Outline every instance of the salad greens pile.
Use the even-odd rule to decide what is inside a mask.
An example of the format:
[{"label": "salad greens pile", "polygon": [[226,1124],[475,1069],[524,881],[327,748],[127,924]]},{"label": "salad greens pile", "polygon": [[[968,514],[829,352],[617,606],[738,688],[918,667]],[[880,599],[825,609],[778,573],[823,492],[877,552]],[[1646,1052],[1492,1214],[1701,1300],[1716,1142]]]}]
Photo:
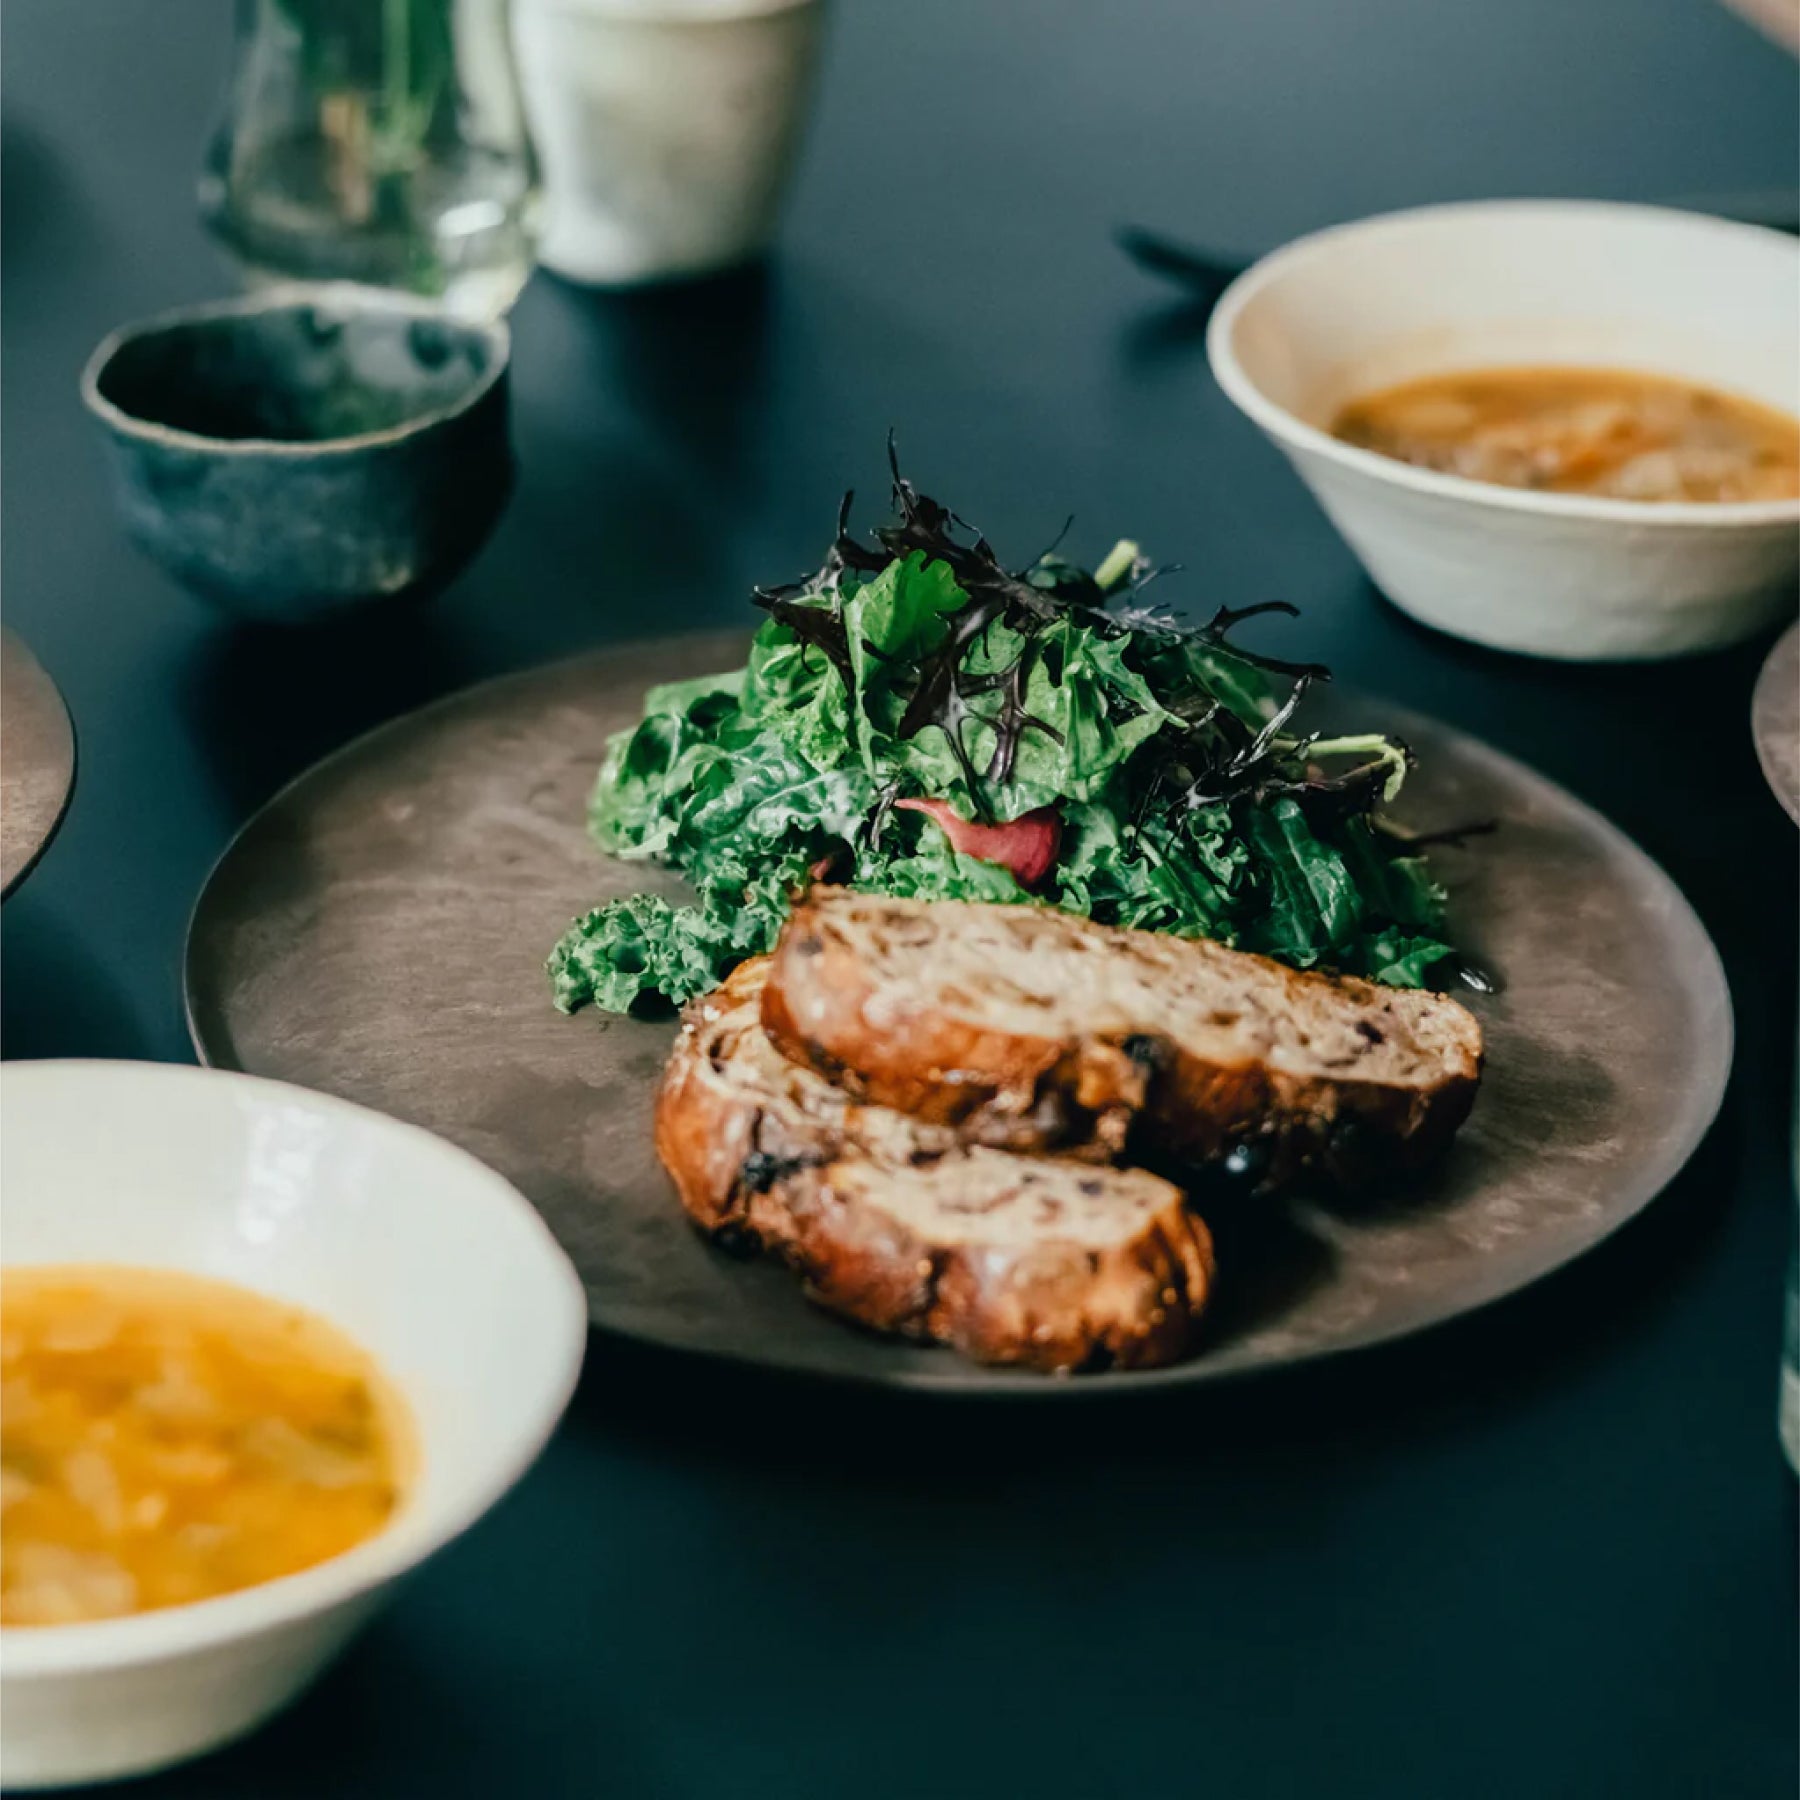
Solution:
[{"label": "salad greens pile", "polygon": [[[1323,965],[1411,987],[1451,951],[1442,936],[1442,896],[1406,840],[1376,815],[1398,792],[1412,759],[1403,743],[1374,735],[1325,738],[1296,729],[1295,715],[1324,668],[1261,656],[1229,641],[1239,621],[1286,605],[1221,611],[1189,625],[1141,601],[1153,571],[1127,541],[1090,573],[1052,554],[1010,573],[982,539],[894,468],[895,518],[865,543],[848,532],[848,494],[824,565],[807,580],[755,595],[767,613],[743,669],[652,688],[640,723],[612,740],[589,807],[590,835],[611,856],[664,863],[685,875],[697,898],[678,907],[650,895],[615,900],[575,920],[548,960],[557,1005],[623,1011],[642,1001],[682,1002],[713,987],[739,960],[771,949],[795,891],[820,878],[892,895],[1051,904],[1110,923],[1220,940],[1304,967]],[[992,854],[1017,835],[1055,853],[1047,859]],[[948,802],[944,826],[906,801]],[[958,823],[1020,828],[967,834]]]}]

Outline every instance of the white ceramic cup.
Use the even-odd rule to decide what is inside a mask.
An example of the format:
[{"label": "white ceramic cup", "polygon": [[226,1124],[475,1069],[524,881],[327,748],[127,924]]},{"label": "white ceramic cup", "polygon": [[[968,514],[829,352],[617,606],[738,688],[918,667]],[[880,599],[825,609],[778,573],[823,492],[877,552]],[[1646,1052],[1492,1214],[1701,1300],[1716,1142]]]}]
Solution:
[{"label": "white ceramic cup", "polygon": [[0,1072],[0,1164],[6,1264],[120,1262],[221,1278],[306,1307],[341,1328],[371,1354],[411,1406],[422,1464],[393,1521],[366,1542],[309,1570],[202,1602],[92,1623],[0,1630],[0,1779],[8,1789],[48,1787],[138,1773],[183,1759],[243,1733],[298,1694],[384,1599],[394,1581],[476,1521],[534,1461],[571,1396],[586,1343],[586,1306],[580,1280],[536,1213],[508,1183],[468,1155],[426,1132],[338,1100],[243,1075],[125,1062],[22,1062]]},{"label": "white ceramic cup", "polygon": [[1561,658],[1639,658],[1676,655],[1745,638],[1791,611],[1800,544],[1800,500],[1747,503],[1653,503],[1514,489],[1424,470],[1334,439],[1327,428],[1341,405],[1361,393],[1433,374],[1497,365],[1569,364],[1644,369],[1715,386],[1791,412],[1800,411],[1800,242],[1770,230],[1660,208],[1577,201],[1498,201],[1417,209],[1340,226],[1303,238],[1263,259],[1228,288],[1209,324],[1208,356],[1223,391],[1280,446],[1387,597],[1425,623],[1487,645]]},{"label": "white ceramic cup", "polygon": [[702,274],[741,263],[765,250],[773,235],[806,118],[823,19],[823,0],[516,0],[514,29],[521,79],[545,183],[540,259],[547,267],[578,282],[611,285]]}]

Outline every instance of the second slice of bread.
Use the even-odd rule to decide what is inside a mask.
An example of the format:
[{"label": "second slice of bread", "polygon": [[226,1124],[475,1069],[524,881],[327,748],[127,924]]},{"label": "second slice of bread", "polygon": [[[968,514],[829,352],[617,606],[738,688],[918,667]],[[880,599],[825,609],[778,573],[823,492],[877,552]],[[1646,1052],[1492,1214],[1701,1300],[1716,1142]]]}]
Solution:
[{"label": "second slice of bread", "polygon": [[1166,1364],[1190,1348],[1212,1279],[1212,1240],[1177,1186],[1144,1171],[962,1145],[954,1129],[858,1102],[818,1075],[783,1058],[758,1022],[768,959],[757,959],[689,1008],[657,1102],[656,1145],[692,1221],[728,1248],[769,1251],[799,1272],[820,1304],[877,1329],[949,1344],[977,1360],[1053,1371]]}]

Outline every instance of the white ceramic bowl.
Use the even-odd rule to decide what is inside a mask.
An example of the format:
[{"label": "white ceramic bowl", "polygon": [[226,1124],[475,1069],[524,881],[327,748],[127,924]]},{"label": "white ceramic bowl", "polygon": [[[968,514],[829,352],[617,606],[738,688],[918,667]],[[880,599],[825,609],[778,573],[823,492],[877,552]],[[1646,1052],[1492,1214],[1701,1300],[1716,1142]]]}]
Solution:
[{"label": "white ceramic bowl", "polygon": [[8,1063],[0,1073],[0,1176],[5,1264],[103,1262],[162,1267],[225,1279],[307,1307],[340,1326],[371,1353],[410,1403],[419,1431],[423,1467],[391,1525],[355,1549],[301,1573],[205,1602],[96,1623],[0,1631],[0,1777],[8,1788],[51,1786],[139,1772],[185,1758],[244,1732],[298,1694],[370,1615],[394,1581],[476,1521],[521,1475],[541,1450],[572,1394],[586,1343],[585,1299],[576,1273],[535,1212],[506,1182],[468,1155],[423,1131],[338,1100],[246,1076],[172,1066],[108,1062]]},{"label": "white ceramic bowl", "polygon": [[699,275],[743,262],[767,249],[778,220],[808,112],[824,19],[824,0],[519,0],[513,13],[518,64],[546,185],[540,259],[554,271],[578,282],[612,285]]},{"label": "white ceramic bowl", "polygon": [[1333,439],[1326,428],[1340,405],[1361,392],[1432,374],[1479,366],[1561,364],[1641,368],[1716,386],[1795,413],[1800,405],[1800,242],[1773,231],[1660,208],[1575,201],[1499,201],[1427,208],[1373,218],[1304,237],[1258,262],[1227,290],[1209,323],[1208,356],[1223,391],[1282,448],[1384,593],[1423,622],[1490,646],[1566,658],[1641,658],[1679,654],[1744,638],[1791,610],[1800,542],[1800,501],[1719,504],[1638,502],[1510,489],[1419,469]]}]

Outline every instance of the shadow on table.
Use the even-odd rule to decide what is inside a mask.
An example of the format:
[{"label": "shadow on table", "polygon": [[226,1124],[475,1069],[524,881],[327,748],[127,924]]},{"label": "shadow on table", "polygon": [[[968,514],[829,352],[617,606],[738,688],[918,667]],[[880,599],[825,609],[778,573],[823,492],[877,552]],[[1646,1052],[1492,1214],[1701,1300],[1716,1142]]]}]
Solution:
[{"label": "shadow on table", "polygon": [[406,1641],[389,1616],[376,1621],[293,1707],[244,1740],[156,1776],[132,1783],[129,1792],[146,1800],[206,1800],[213,1796],[323,1796],[338,1791],[353,1776],[359,1792],[408,1795],[421,1762],[437,1767],[476,1758],[484,1739],[484,1724],[454,1705],[433,1702],[430,1671],[407,1657]]},{"label": "shadow on table", "polygon": [[283,628],[228,624],[198,642],[181,674],[180,700],[198,746],[234,817],[243,817],[316,760],[372,727],[467,683],[480,671],[433,599],[378,606],[307,626]]},{"label": "shadow on table", "polygon": [[27,887],[6,900],[0,939],[0,1052],[9,1058],[97,1057],[143,1059],[154,1054],[119,989],[46,902]]},{"label": "shadow on table", "polygon": [[[769,349],[777,301],[775,272],[759,261],[710,278],[614,290],[586,288],[552,278],[548,289],[558,305],[580,321],[582,351],[598,363],[590,373],[609,403],[621,400],[634,420],[710,476],[736,484],[754,482],[758,468],[770,461],[757,455],[767,411]],[[738,491],[724,499],[747,497]]]},{"label": "shadow on table", "polygon": [[[976,1481],[1049,1479],[1077,1456],[1085,1465],[1166,1473],[1219,1465],[1254,1452],[1273,1473],[1323,1468],[1352,1444],[1403,1442],[1463,1420],[1515,1412],[1583,1364],[1656,1327],[1676,1283],[1705,1258],[1722,1225],[1719,1196],[1734,1191],[1740,1134],[1728,1117],[1744,1101],[1739,1091],[1679,1178],[1636,1220],[1579,1261],[1504,1301],[1413,1338],[1286,1371],[1184,1391],[1095,1389],[1021,1400],[939,1397],[761,1373],[595,1335],[575,1409],[611,1433],[633,1437],[658,1456],[717,1456],[746,1464],[814,1468],[828,1478],[878,1476],[892,1487],[939,1493],[947,1468]],[[904,1446],[927,1443],[929,1456],[905,1455]]]},{"label": "shadow on table", "polygon": [[1214,308],[1211,302],[1180,300],[1159,304],[1133,318],[1119,335],[1119,359],[1126,372],[1137,377],[1162,375],[1171,363],[1188,363],[1203,359],[1206,334]]},{"label": "shadow on table", "polygon": [[78,237],[84,228],[92,232],[92,210],[51,142],[27,124],[9,116],[0,129],[0,216],[5,220],[5,251],[11,281],[19,285],[8,290],[9,316],[15,295],[22,295],[45,239]]}]

